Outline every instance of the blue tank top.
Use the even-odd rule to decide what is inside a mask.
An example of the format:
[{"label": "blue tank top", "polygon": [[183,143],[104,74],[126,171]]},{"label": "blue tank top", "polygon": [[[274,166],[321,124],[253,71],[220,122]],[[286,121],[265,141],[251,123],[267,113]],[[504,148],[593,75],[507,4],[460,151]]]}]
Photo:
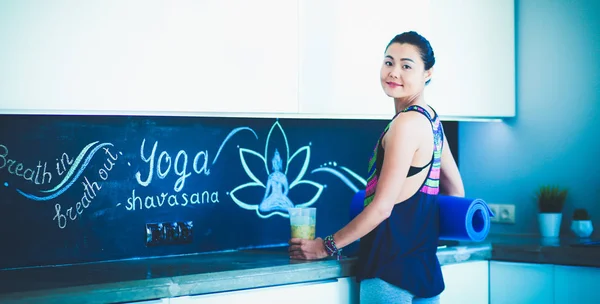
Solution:
[{"label": "blue tank top", "polygon": [[[418,191],[404,202],[395,205],[390,216],[360,240],[359,245],[357,269],[357,281],[369,278],[378,278],[408,291],[418,297],[432,297],[441,293],[445,287],[439,262],[436,254],[439,235],[439,210],[437,200],[439,189],[439,180],[441,164],[441,155],[443,143],[443,133],[441,121],[435,110],[433,119],[426,110],[418,106],[411,106],[400,112],[416,111],[425,115],[431,124],[434,137],[434,149],[427,176]],[[379,139],[369,162],[369,169],[365,200],[365,206],[371,202],[376,192],[377,180],[383,163],[384,151],[382,144],[382,140],[390,126],[390,122]]]}]

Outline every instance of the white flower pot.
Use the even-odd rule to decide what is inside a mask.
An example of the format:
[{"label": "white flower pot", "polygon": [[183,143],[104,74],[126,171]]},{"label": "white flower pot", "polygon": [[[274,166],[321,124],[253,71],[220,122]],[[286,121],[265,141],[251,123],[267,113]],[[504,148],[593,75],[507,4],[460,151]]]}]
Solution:
[{"label": "white flower pot", "polygon": [[573,220],[571,224],[571,229],[575,234],[581,238],[585,238],[589,237],[592,233],[593,232],[593,228],[592,221],[590,220]]},{"label": "white flower pot", "polygon": [[562,213],[539,213],[538,217],[540,232],[543,237],[558,237],[560,233],[560,229],[562,218]]}]

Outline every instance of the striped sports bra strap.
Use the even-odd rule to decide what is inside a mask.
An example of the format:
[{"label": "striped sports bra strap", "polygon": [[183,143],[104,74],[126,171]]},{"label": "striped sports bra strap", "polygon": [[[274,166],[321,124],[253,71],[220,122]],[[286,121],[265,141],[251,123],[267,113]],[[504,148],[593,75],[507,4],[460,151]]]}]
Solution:
[{"label": "striped sports bra strap", "polygon": [[428,111],[423,108],[423,107],[417,105],[413,105],[406,108],[402,111],[400,112],[405,112],[414,111],[418,112],[426,116],[430,122],[433,122],[436,117],[437,117],[437,112],[436,114],[434,110],[435,117],[432,118]]}]

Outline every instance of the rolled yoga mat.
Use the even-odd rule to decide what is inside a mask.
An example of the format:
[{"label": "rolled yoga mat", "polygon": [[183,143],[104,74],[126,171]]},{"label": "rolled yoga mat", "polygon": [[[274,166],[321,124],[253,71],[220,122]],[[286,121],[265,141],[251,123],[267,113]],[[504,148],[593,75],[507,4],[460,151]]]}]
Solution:
[{"label": "rolled yoga mat", "polygon": [[490,217],[495,217],[488,205],[482,199],[478,199],[439,195],[438,201],[440,212],[439,217],[439,240],[471,241],[478,242],[485,240],[490,230]]},{"label": "rolled yoga mat", "polygon": [[353,197],[350,207],[350,221],[352,220],[363,210],[364,206],[364,201],[366,193],[365,190],[359,190]]},{"label": "rolled yoga mat", "polygon": [[[438,200],[440,211],[439,227],[440,231],[439,240],[470,241],[479,242],[485,240],[490,230],[490,218],[495,216],[485,201],[481,199],[475,199],[459,197],[439,195]],[[350,207],[350,221],[362,211],[364,205],[365,191],[361,190],[354,195]]]}]

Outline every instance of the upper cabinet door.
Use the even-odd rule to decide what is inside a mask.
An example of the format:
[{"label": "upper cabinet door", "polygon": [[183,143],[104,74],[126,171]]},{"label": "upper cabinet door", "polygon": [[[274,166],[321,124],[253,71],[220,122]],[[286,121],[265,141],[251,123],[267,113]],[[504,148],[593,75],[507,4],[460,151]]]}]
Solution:
[{"label": "upper cabinet door", "polygon": [[442,115],[448,117],[471,117],[475,118],[494,117],[511,117],[515,115],[515,35],[514,0],[497,0],[491,1],[469,0],[431,0],[431,34],[429,38],[436,56],[436,62],[432,80],[426,91],[426,100]]},{"label": "upper cabinet door", "polygon": [[0,20],[0,113],[63,113],[79,112],[141,113],[189,112],[296,113],[298,109],[298,1],[277,0],[137,1],[87,1],[77,2],[62,0],[34,4],[26,1],[4,1],[0,6],[3,16]]},{"label": "upper cabinet door", "polygon": [[390,119],[394,113],[393,100],[384,93],[379,79],[386,44],[397,34],[411,30],[419,32],[431,41],[437,60],[432,81],[426,88],[425,98],[443,117],[470,118],[509,117],[515,115],[514,0],[386,0],[364,1],[273,0],[135,1],[83,1],[75,5],[69,0],[59,0],[33,5],[31,0],[0,2],[0,42],[0,113],[70,113],[121,114],[132,113],[232,115],[258,116],[345,117]]},{"label": "upper cabinet door", "polygon": [[393,99],[384,94],[380,81],[380,70],[383,63],[385,49],[390,40],[396,35],[405,31],[412,30],[425,33],[429,32],[429,1],[419,0],[351,1],[335,0],[331,1],[301,0],[300,5],[300,52],[299,107],[300,113],[331,117],[390,118],[394,115]]},{"label": "upper cabinet door", "polygon": [[506,117],[515,116],[514,0],[481,1],[475,0],[424,0],[328,1],[302,0],[300,4],[300,53],[299,108],[301,114],[312,114],[330,117],[389,118],[394,114],[393,100],[384,94],[380,82],[380,71],[387,43],[397,34],[411,30],[417,31],[430,41],[436,58],[432,80],[425,90],[425,99],[445,118],[475,118]]}]

